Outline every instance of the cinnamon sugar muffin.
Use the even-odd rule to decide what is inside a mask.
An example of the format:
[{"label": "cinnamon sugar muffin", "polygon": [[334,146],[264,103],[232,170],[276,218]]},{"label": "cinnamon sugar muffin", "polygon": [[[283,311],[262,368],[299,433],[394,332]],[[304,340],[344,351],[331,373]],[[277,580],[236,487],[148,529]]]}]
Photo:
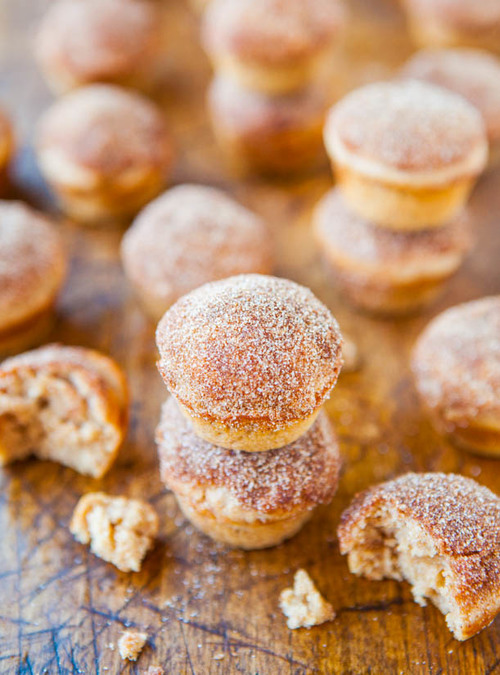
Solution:
[{"label": "cinnamon sugar muffin", "polygon": [[205,285],[185,296],[169,309],[158,325],[156,336],[160,357],[158,368],[167,386],[190,420],[196,433],[205,440],[225,448],[250,451],[262,451],[280,447],[292,442],[310,427],[336,381],[342,364],[341,350],[342,340],[337,323],[329,311],[308,289],[288,280],[260,275],[242,275]]},{"label": "cinnamon sugar muffin", "polygon": [[145,88],[151,85],[157,72],[162,43],[162,14],[159,3],[140,0],[57,0],[51,4],[42,20],[35,43],[36,58],[48,83],[56,93],[63,93],[80,86],[97,82],[105,82],[134,87]]},{"label": "cinnamon sugar muffin", "polygon": [[325,157],[322,134],[327,105],[324,89],[314,85],[291,93],[272,96],[249,90],[228,78],[219,76],[214,79],[209,89],[208,102],[215,135],[233,167],[241,173],[253,172],[276,174],[290,174],[317,167]]},{"label": "cinnamon sugar muffin", "polygon": [[453,93],[426,83],[409,81],[371,84],[353,91],[331,109],[325,128],[325,143],[333,164],[340,188],[349,204],[360,215],[382,226],[394,229],[415,229],[439,226],[453,219],[462,208],[476,179],[486,165],[488,148],[484,124],[480,114],[469,102]]},{"label": "cinnamon sugar muffin", "polygon": [[5,112],[0,107],[0,194],[4,194],[8,184],[8,178],[7,174],[8,166],[14,151],[14,136],[11,124],[9,119]]},{"label": "cinnamon sugar muffin", "polygon": [[417,79],[446,88],[464,97],[478,109],[485,123],[489,146],[489,165],[496,165],[500,160],[500,59],[492,54],[484,51],[471,49],[450,49],[429,48],[416,53],[406,64],[400,73],[404,77]]},{"label": "cinnamon sugar muffin", "polygon": [[337,0],[256,0],[212,0],[204,14],[202,35],[205,47],[213,62],[215,70],[239,82],[243,87],[272,94],[281,93],[300,88],[313,79],[321,64],[332,50],[344,21],[343,8]]},{"label": "cinnamon sugar muffin", "polygon": [[446,434],[456,443],[481,454],[500,457],[500,295],[466,303],[450,308],[431,321],[418,340],[413,352],[412,365],[416,386],[422,401],[437,429]]},{"label": "cinnamon sugar muffin", "polygon": [[173,158],[172,144],[162,112],[155,104],[140,95],[114,86],[95,84],[76,90],[54,104],[43,116],[39,124],[36,143],[37,154],[41,171],[61,202],[61,206],[72,218],[89,223],[111,219],[119,219],[132,215],[161,191],[171,170]]},{"label": "cinnamon sugar muffin", "polygon": [[183,185],[171,189],[149,204],[139,215],[122,240],[121,252],[125,272],[150,315],[158,321],[169,307],[184,294],[207,282],[248,272],[269,273],[272,267],[271,241],[266,227],[260,219],[221,191],[199,185]]},{"label": "cinnamon sugar muffin", "polygon": [[500,55],[500,5],[497,0],[404,0],[411,30],[416,41],[421,47],[469,47],[487,49]]},{"label": "cinnamon sugar muffin", "polygon": [[211,444],[198,437],[171,397],[164,405],[160,424],[157,430],[157,440],[162,480],[174,493],[184,514],[195,526],[214,539],[236,547],[254,549],[273,546],[294,535],[312,515],[313,510],[317,505],[330,502],[336,492],[340,465],[338,443],[325,413],[321,413],[314,424],[301,438],[282,448],[262,453],[253,453],[224,449]]},{"label": "cinnamon sugar muffin", "polygon": [[438,473],[417,474],[410,473],[395,480],[375,486],[356,496],[352,504],[342,515],[338,533],[341,552],[347,554],[350,572],[375,580],[386,578],[409,581],[415,601],[424,606],[428,598],[445,615],[447,624],[457,640],[466,640],[490,624],[500,610],[500,499],[491,491],[472,480],[459,475]]},{"label": "cinnamon sugar muffin", "polygon": [[31,456],[56,461],[81,473],[97,478],[102,477],[113,463],[126,431],[128,414],[128,397],[126,381],[123,372],[111,358],[91,349],[52,344],[6,360],[0,365],[0,465]]},{"label": "cinnamon sugar muffin", "polygon": [[19,351],[40,341],[49,330],[55,301],[66,275],[66,255],[61,238],[55,226],[43,215],[20,202],[10,201],[0,201],[0,355],[4,356],[13,351]]},{"label": "cinnamon sugar muffin", "polygon": [[348,208],[339,190],[335,188],[329,191],[317,206],[314,216],[314,233],[320,248],[334,273],[336,282],[349,300],[361,309],[387,315],[405,314],[419,309],[435,299],[442,289],[444,282],[450,278],[460,265],[471,246],[472,240],[467,213],[463,213],[452,223],[442,227],[415,231],[396,231],[380,227],[357,215]]}]

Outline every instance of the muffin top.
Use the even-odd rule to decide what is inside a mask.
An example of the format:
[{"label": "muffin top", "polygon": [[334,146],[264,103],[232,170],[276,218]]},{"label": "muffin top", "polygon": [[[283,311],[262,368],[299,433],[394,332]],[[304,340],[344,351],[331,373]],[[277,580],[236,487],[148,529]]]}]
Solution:
[{"label": "muffin top", "polygon": [[325,413],[321,413],[311,428],[296,441],[282,448],[261,453],[226,450],[200,439],[192,430],[188,421],[171,397],[163,406],[161,420],[156,433],[162,480],[172,489],[185,492],[192,488],[213,488],[227,490],[242,508],[257,510],[264,513],[289,512],[298,509],[311,508],[318,504],[329,502],[336,491],[340,466],[340,459],[338,443]]},{"label": "muffin top", "polygon": [[464,97],[478,109],[483,117],[490,140],[497,140],[500,136],[500,59],[494,55],[481,50],[463,48],[449,49],[434,48],[421,50],[414,55],[406,64],[401,71],[401,76],[424,81],[443,87]]},{"label": "muffin top", "polygon": [[428,181],[430,177],[437,182],[479,173],[486,164],[488,148],[484,124],[481,115],[470,103],[454,93],[427,83],[410,80],[402,82],[383,82],[367,85],[350,93],[330,110],[325,129],[325,141],[328,151],[337,162],[351,165],[364,174],[378,179],[382,174],[388,180],[408,182]]},{"label": "muffin top", "polygon": [[479,416],[489,417],[498,420],[500,413],[500,296],[492,296],[450,308],[433,319],[420,336],[413,351],[412,365],[418,390],[428,407],[442,409],[447,419],[452,422]]},{"label": "muffin top", "polygon": [[161,16],[158,3],[140,0],[58,0],[51,4],[41,23],[36,41],[36,54],[41,64],[48,72],[62,68],[68,70],[82,83],[117,80],[135,70],[160,43]]},{"label": "muffin top", "polygon": [[335,383],[342,363],[341,352],[342,340],[337,323],[329,311],[308,289],[288,280],[261,275],[241,275],[205,285],[180,299],[165,315],[158,325],[156,339],[160,354],[158,368],[170,391],[195,417],[237,424],[243,422],[270,423],[277,427],[281,424],[307,418],[324,402]]},{"label": "muffin top", "polygon": [[4,330],[49,307],[63,282],[66,270],[66,256],[60,236],[55,226],[43,215],[20,202],[0,201],[0,329]]},{"label": "muffin top", "polygon": [[204,14],[203,37],[207,50],[212,53],[226,52],[246,61],[266,66],[287,66],[316,54],[332,41],[343,23],[344,14],[341,4],[336,0],[237,0],[212,0]]},{"label": "muffin top", "polygon": [[[94,84],[74,91],[53,104],[43,115],[39,124],[36,144],[39,157],[47,167],[56,169],[63,161],[103,176],[115,178],[117,174],[153,169],[166,170],[170,168],[173,154],[170,136],[162,111],[153,103],[141,95],[112,85]],[[59,180],[65,181],[64,171]]]},{"label": "muffin top", "polygon": [[359,216],[348,207],[338,188],[333,188],[325,195],[316,208],[314,223],[315,234],[321,245],[334,257],[345,258],[356,263],[362,271],[382,271],[399,279],[410,277],[416,273],[429,274],[445,268],[448,260],[455,266],[457,257],[461,258],[472,245],[470,219],[467,211],[462,212],[454,222],[441,227],[402,232],[379,226]]},{"label": "muffin top", "polygon": [[152,202],[141,212],[122,240],[122,258],[126,272],[135,284],[165,303],[165,309],[182,295],[205,283],[247,272],[269,272],[271,268],[271,242],[266,226],[257,216],[217,189],[196,185],[183,185],[171,189]]}]

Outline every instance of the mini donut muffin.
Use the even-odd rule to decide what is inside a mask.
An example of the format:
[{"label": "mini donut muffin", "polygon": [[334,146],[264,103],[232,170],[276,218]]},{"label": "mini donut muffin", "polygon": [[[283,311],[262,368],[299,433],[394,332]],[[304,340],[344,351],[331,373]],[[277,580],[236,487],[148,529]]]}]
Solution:
[{"label": "mini donut muffin", "polygon": [[126,431],[128,415],[128,397],[126,381],[123,372],[112,359],[94,350],[52,344],[8,359],[0,365],[0,465],[32,456],[58,462],[79,472],[97,478],[102,477],[113,463]]},{"label": "mini donut muffin", "polygon": [[412,365],[416,386],[422,401],[437,429],[459,445],[481,454],[500,457],[500,295],[462,304],[450,308],[431,321],[418,340],[413,352]]},{"label": "mini donut muffin", "polygon": [[310,427],[335,384],[342,364],[342,340],[337,323],[327,308],[307,289],[289,280],[259,275],[241,275],[205,285],[183,297],[169,309],[158,325],[156,339],[160,355],[158,368],[168,388],[192,423],[195,432],[203,439],[225,448],[250,451],[262,451],[280,447],[292,442]]},{"label": "mini donut muffin", "polygon": [[414,600],[424,607],[428,598],[445,616],[447,625],[457,640],[467,640],[490,624],[500,610],[500,500],[494,493],[470,479],[454,474],[432,473],[423,474],[409,473],[395,480],[380,484],[360,493],[342,515],[338,533],[341,553],[348,555],[348,565],[352,573],[374,580],[388,579],[405,580],[411,584]]},{"label": "mini donut muffin", "polygon": [[152,102],[138,94],[110,85],[95,84],[76,90],[54,104],[43,116],[39,124],[36,145],[38,160],[42,173],[60,201],[63,210],[77,220],[90,223],[123,218],[132,215],[161,191],[170,172],[173,159],[172,144],[162,112]]},{"label": "mini donut muffin", "polygon": [[198,437],[171,397],[164,405],[157,435],[161,477],[166,486],[173,491],[184,514],[199,529],[214,539],[235,547],[255,549],[273,546],[294,535],[312,515],[313,510],[317,505],[330,502],[336,492],[340,463],[338,443],[325,412],[321,413],[312,427],[296,441],[282,448],[263,453],[254,453],[223,449],[207,442]]},{"label": "mini donut muffin", "polygon": [[35,45],[36,58],[48,83],[56,93],[63,93],[80,86],[97,82],[105,82],[141,88],[150,86],[157,71],[162,39],[162,14],[158,3],[140,0],[56,0],[50,6],[41,23]]},{"label": "mini donut muffin", "polygon": [[339,185],[350,206],[360,215],[382,226],[394,229],[418,229],[441,225],[453,219],[462,208],[476,179],[486,165],[488,150],[485,128],[480,114],[470,103],[454,93],[426,83],[409,81],[370,84],[352,92],[331,109],[325,128],[325,143],[333,164]]},{"label": "mini donut muffin", "polygon": [[343,23],[344,13],[341,4],[336,0],[240,0],[212,0],[204,14],[202,32],[203,42],[217,72],[230,77],[249,89],[274,94],[285,92],[300,88],[314,78],[321,64],[331,52]]},{"label": "mini donut muffin", "polygon": [[4,356],[13,351],[19,351],[40,341],[50,329],[55,301],[66,275],[66,256],[61,238],[55,226],[43,215],[20,202],[10,201],[0,201],[0,355]]},{"label": "mini donut muffin", "polygon": [[158,321],[169,307],[184,294],[207,282],[229,277],[241,273],[269,273],[272,267],[271,242],[266,226],[258,217],[217,189],[197,185],[183,185],[171,189],[151,203],[142,211],[122,240],[121,252],[125,272],[150,315]]},{"label": "mini donut muffin", "polygon": [[482,48],[500,54],[500,3],[496,0],[405,0],[406,7],[411,31],[417,43],[423,47],[463,47]]},{"label": "mini donut muffin", "polygon": [[14,151],[14,136],[11,124],[5,112],[0,107],[0,194],[5,194],[8,184],[8,166]]},{"label": "mini donut muffin", "polygon": [[244,173],[250,172],[277,174],[290,174],[317,167],[325,157],[322,134],[327,105],[323,89],[317,86],[310,86],[295,92],[272,96],[243,88],[237,83],[227,77],[216,77],[210,87],[208,97],[209,108],[215,133],[231,164],[238,171]]},{"label": "mini donut muffin", "polygon": [[443,87],[463,96],[478,109],[484,120],[490,149],[489,158],[490,166],[500,162],[500,58],[481,50],[465,49],[440,49],[436,48],[423,50],[414,55],[401,70],[401,76],[421,80]]},{"label": "mini donut muffin", "polygon": [[335,188],[329,191],[317,206],[314,217],[314,233],[320,248],[333,271],[338,285],[349,300],[358,307],[371,312],[389,315],[405,314],[419,309],[433,300],[441,291],[444,283],[458,269],[471,246],[472,240],[467,214],[463,213],[452,223],[442,227],[415,231],[396,231],[380,227],[361,217],[348,208],[339,190]]}]

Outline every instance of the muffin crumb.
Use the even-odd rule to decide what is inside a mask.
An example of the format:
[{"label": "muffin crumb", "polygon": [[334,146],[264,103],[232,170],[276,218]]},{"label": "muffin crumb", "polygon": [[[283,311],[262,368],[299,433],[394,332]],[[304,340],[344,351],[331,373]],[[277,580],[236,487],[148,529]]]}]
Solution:
[{"label": "muffin crumb", "polygon": [[332,606],[327,602],[324,599],[316,588],[313,582],[305,570],[299,568],[294,577],[294,587],[283,590],[280,596],[280,607],[287,618],[287,624],[288,628],[293,629],[304,627],[309,627],[333,620],[336,616]]},{"label": "muffin crumb", "polygon": [[133,661],[137,660],[147,640],[147,634],[135,631],[124,631],[119,640],[118,645],[121,658]]}]

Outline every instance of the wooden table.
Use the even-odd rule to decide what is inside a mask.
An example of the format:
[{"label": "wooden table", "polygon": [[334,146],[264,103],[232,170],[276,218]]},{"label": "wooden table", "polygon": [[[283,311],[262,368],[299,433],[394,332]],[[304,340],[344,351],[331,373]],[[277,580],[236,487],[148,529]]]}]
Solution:
[{"label": "wooden table", "polygon": [[[500,671],[500,620],[465,644],[453,640],[436,608],[416,606],[406,584],[360,580],[350,575],[339,553],[335,534],[340,512],[359,489],[410,470],[461,471],[500,493],[500,464],[457,451],[435,434],[419,410],[407,365],[409,346],[433,314],[456,302],[500,292],[500,173],[483,178],[471,201],[479,239],[478,247],[439,304],[420,317],[389,323],[360,316],[345,307],[319,263],[310,234],[310,209],[332,183],[328,171],[291,184],[233,180],[224,168],[207,123],[202,100],[210,69],[197,43],[197,19],[177,0],[165,4],[169,14],[168,71],[160,97],[177,139],[180,157],[174,180],[221,185],[268,220],[280,255],[277,273],[309,285],[334,311],[346,332],[357,341],[365,362],[360,373],[342,376],[327,407],[341,439],[344,467],[339,491],[330,507],[321,508],[299,535],[276,549],[246,553],[228,550],[202,536],[182,519],[172,495],[165,492],[159,480],[153,435],[165,389],[155,369],[154,327],[143,317],[123,277],[117,255],[121,231],[86,230],[67,223],[60,225],[72,254],[71,273],[61,301],[53,339],[100,348],[114,356],[127,370],[133,394],[131,433],[114,467],[104,479],[96,482],[52,463],[26,460],[0,472],[0,673],[141,673],[150,665],[163,665],[168,674],[240,673],[266,675],[318,673],[494,674]],[[4,0],[0,7],[0,97],[13,112],[23,147],[16,171],[21,195],[47,208],[51,206],[33,163],[29,143],[34,121],[50,99],[31,59],[30,42],[34,26],[48,0]],[[139,574],[124,574],[94,556],[73,540],[67,526],[78,496],[95,489],[147,498],[161,514],[161,536]],[[352,0],[352,23],[335,80],[338,91],[389,74],[411,50],[395,1]],[[308,630],[289,631],[278,608],[278,597],[298,567],[305,567],[338,614],[334,622]],[[150,640],[137,665],[121,662],[116,646],[120,631],[129,626],[147,630]]]}]

